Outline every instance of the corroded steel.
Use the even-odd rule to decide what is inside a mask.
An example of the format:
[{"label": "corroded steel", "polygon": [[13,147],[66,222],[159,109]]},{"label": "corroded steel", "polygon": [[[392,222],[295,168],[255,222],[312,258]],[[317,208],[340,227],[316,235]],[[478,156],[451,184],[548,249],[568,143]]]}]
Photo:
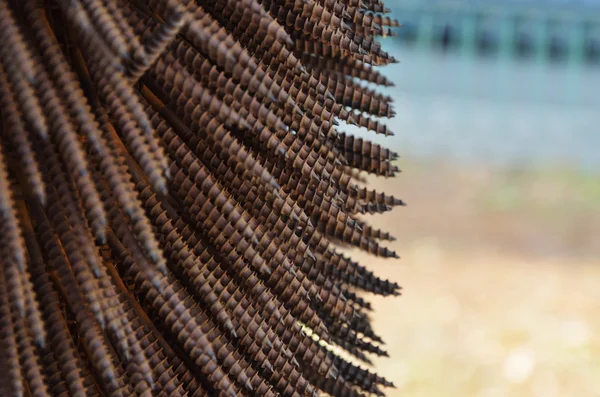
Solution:
[{"label": "corroded steel", "polygon": [[364,174],[394,176],[397,154],[378,144],[340,131],[338,119],[386,136],[391,134],[380,117],[393,117],[392,101],[364,84],[392,85],[374,66],[396,61],[375,41],[398,24],[378,0],[23,0],[0,0],[0,177],[0,352],[0,394],[10,396],[207,396],[315,396],[322,392],[335,396],[381,395],[390,382],[338,355],[332,345],[369,364],[371,355],[388,355],[370,323],[371,306],[360,291],[388,296],[401,293],[397,283],[384,280],[337,250],[337,245],[354,246],[378,257],[398,257],[382,243],[394,237],[365,223],[357,214],[384,212],[404,203],[397,198],[365,188]]}]

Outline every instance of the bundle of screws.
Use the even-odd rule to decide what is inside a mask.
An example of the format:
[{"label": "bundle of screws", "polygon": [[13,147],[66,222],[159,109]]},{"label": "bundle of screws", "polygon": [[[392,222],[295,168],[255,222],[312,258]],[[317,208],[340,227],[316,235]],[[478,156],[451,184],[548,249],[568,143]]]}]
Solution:
[{"label": "bundle of screws", "polygon": [[394,116],[389,98],[367,88],[367,83],[391,85],[373,66],[396,62],[375,40],[398,25],[379,0],[0,0],[0,396],[205,396],[297,396],[324,393],[334,396],[384,395],[382,390],[393,385],[353,360],[369,361],[368,354],[387,355],[371,325],[364,291],[382,295],[399,295],[399,285],[382,279],[340,252],[340,245],[358,247],[379,257],[397,257],[380,243],[393,237],[366,224],[360,214],[385,212],[403,201],[363,187],[362,172],[393,177],[397,154],[370,141],[339,132],[339,120],[391,136],[380,118]]}]

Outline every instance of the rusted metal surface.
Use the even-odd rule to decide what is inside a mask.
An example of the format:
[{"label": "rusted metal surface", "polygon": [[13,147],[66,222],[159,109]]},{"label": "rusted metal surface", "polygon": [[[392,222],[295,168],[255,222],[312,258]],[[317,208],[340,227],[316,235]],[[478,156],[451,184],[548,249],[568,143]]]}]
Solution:
[{"label": "rusted metal surface", "polygon": [[380,118],[394,116],[390,99],[363,84],[392,85],[374,67],[396,61],[375,40],[397,25],[380,1],[330,0],[152,0],[0,1],[0,110],[0,373],[0,394],[10,396],[205,396],[306,396],[325,392],[335,396],[380,395],[393,384],[338,355],[330,346],[336,346],[368,364],[370,355],[388,355],[369,321],[370,305],[359,291],[398,296],[401,287],[381,278],[336,250],[338,244],[353,246],[380,257],[398,257],[382,243],[394,239],[388,232],[372,228],[356,214],[383,212],[404,204],[400,199],[364,188],[364,173],[392,176],[399,171],[392,163],[398,156],[379,144],[338,131],[339,119],[383,135],[392,135]]}]

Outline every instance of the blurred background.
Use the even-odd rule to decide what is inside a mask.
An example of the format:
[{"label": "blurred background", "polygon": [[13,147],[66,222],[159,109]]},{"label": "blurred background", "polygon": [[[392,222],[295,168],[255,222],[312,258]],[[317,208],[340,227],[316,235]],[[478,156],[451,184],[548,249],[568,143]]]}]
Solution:
[{"label": "blurred background", "polygon": [[397,164],[404,172],[392,179],[372,178],[374,187],[406,200],[408,206],[368,220],[399,238],[391,245],[402,256],[402,260],[382,260],[354,251],[360,262],[404,286],[402,298],[373,298],[375,328],[383,337],[391,357],[374,360],[378,372],[393,380],[398,388],[387,393],[391,396],[571,397],[600,396],[600,0],[527,1],[520,0],[438,1],[386,0],[386,5],[403,25],[396,36],[382,39],[383,47],[401,61],[382,70],[395,84],[395,88],[376,88],[394,98],[397,116],[387,123],[396,136],[386,138],[365,132],[360,134],[397,151],[401,157]]}]

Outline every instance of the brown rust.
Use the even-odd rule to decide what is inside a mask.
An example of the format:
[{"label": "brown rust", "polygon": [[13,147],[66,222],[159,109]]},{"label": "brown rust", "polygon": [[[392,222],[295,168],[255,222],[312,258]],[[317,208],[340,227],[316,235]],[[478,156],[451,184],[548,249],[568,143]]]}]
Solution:
[{"label": "brown rust", "polygon": [[398,296],[400,288],[335,250],[337,244],[350,245],[381,257],[398,257],[380,242],[393,237],[370,226],[356,214],[384,212],[404,203],[397,198],[365,188],[361,172],[392,177],[400,170],[392,163],[398,156],[385,147],[340,131],[338,119],[384,135],[393,135],[378,117],[394,116],[391,100],[360,83],[392,84],[372,66],[396,61],[375,40],[397,25],[379,0],[152,0],[0,1],[0,79],[0,344],[5,354],[0,363],[11,369],[0,375],[1,391],[8,395],[237,396],[254,395],[307,397],[322,392],[337,396],[380,395],[392,383],[338,356],[321,342],[332,344],[369,363],[369,355],[387,355],[369,320],[370,304],[359,291]]}]

